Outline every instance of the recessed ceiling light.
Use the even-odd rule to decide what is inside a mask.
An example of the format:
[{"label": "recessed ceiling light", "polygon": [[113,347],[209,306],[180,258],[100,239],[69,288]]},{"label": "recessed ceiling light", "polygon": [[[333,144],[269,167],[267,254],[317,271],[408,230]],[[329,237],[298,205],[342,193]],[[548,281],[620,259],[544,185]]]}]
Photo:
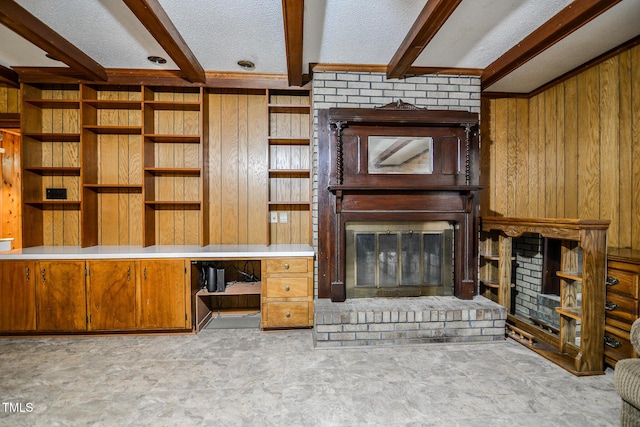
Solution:
[{"label": "recessed ceiling light", "polygon": [[251,61],[247,60],[239,60],[237,63],[242,69],[247,70],[252,70],[255,68],[255,64]]},{"label": "recessed ceiling light", "polygon": [[164,58],[159,56],[148,56],[147,60],[148,59],[151,63],[152,62],[156,64],[164,64],[168,61]]},{"label": "recessed ceiling light", "polygon": [[59,61],[59,62],[61,61],[57,58],[48,53],[46,53],[46,57],[55,61]]}]

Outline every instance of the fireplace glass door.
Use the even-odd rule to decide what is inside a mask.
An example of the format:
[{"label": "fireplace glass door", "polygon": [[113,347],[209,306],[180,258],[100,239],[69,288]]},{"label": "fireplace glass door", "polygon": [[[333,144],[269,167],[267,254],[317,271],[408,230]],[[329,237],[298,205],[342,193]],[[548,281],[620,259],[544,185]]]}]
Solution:
[{"label": "fireplace glass door", "polygon": [[347,298],[359,297],[392,296],[453,295],[453,248],[454,225],[447,222],[437,221],[424,223],[348,223],[346,227],[346,284]]}]

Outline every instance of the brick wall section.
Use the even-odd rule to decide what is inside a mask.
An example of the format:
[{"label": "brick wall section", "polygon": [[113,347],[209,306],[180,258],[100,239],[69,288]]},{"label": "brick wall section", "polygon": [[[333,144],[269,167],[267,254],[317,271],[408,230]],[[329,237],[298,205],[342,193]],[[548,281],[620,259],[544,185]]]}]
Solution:
[{"label": "brick wall section", "polygon": [[[371,108],[384,105],[401,99],[407,103],[433,110],[459,110],[480,113],[481,82],[479,77],[475,76],[434,75],[414,76],[399,80],[397,79],[387,80],[384,73],[352,72],[314,72],[312,86],[314,115],[313,174],[313,247],[317,249],[318,242],[317,175],[318,166],[317,162],[318,110],[335,107],[354,108]],[[315,293],[317,297],[317,282]]]},{"label": "brick wall section", "polygon": [[500,341],[505,339],[505,325],[507,313],[505,308],[479,295],[473,300],[459,300],[453,297],[437,297],[413,299],[369,299],[365,298],[352,300],[342,303],[332,303],[327,300],[318,300],[315,309],[315,326],[313,331],[314,343],[317,348],[332,347],[428,343],[447,343]]},{"label": "brick wall section", "polygon": [[542,264],[543,260],[542,249],[543,239],[538,235],[530,234],[526,234],[521,237],[513,240],[513,245],[516,256],[516,289],[518,289],[515,299],[515,310],[517,314],[535,318],[537,317],[538,303],[538,295],[542,290]]}]

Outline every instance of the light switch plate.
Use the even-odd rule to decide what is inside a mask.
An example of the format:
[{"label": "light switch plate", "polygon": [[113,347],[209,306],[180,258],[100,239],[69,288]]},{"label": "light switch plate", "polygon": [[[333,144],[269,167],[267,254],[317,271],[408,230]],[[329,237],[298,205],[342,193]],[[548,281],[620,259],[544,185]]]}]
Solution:
[{"label": "light switch plate", "polygon": [[279,222],[283,224],[288,222],[288,213],[286,212],[280,212],[279,218]]},{"label": "light switch plate", "polygon": [[278,213],[276,212],[270,212],[270,223],[277,223],[278,221]]}]

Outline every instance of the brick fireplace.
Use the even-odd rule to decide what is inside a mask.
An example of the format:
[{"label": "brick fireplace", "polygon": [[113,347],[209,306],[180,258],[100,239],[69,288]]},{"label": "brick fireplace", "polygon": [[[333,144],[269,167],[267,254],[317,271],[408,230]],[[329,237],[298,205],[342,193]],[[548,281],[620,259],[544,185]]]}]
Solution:
[{"label": "brick fireplace", "polygon": [[[506,312],[504,308],[480,296],[476,296],[475,243],[469,236],[475,233],[475,210],[477,201],[476,128],[480,106],[480,79],[473,76],[426,75],[387,81],[383,73],[352,72],[342,73],[324,71],[314,73],[313,88],[314,118],[314,169],[317,175],[313,185],[314,213],[314,245],[318,250],[314,338],[317,347],[410,343],[492,341],[504,339]],[[453,126],[457,131],[422,141],[423,149],[403,150],[406,140],[401,139],[373,151],[378,160],[368,164],[357,149],[350,151],[350,147],[364,148],[362,136],[356,136],[358,124],[365,124],[357,111],[330,116],[329,109],[375,111],[386,104],[399,109],[390,122],[408,124],[422,114],[443,120],[444,127]],[[367,273],[369,277],[381,276],[398,269],[403,269],[390,282],[402,283],[410,269],[425,278],[422,290],[400,286],[380,286],[381,292],[374,296],[348,297],[346,287],[353,272],[345,265],[341,267],[333,261],[347,256],[347,228],[354,224],[387,224],[384,218],[410,226],[403,231],[380,229],[364,232],[364,240],[375,240],[378,247],[397,248],[376,253],[378,260]],[[362,178],[347,169],[355,160],[356,168],[393,168],[401,162],[395,152],[400,150],[400,160],[411,158],[406,154],[448,148],[447,155],[432,163],[418,161],[414,167],[427,173],[417,173],[403,183],[402,173],[389,173],[375,186],[362,185]],[[416,264],[403,254],[406,241],[442,241],[428,231],[426,237],[416,238],[416,224],[445,223],[447,236],[441,249],[452,253],[451,260],[440,259],[437,250],[422,250],[418,258],[437,260],[437,273],[423,266],[407,267]],[[334,144],[326,151],[322,141],[336,140],[339,132],[344,138],[341,153]],[[330,245],[337,250],[331,256],[327,236],[338,228],[340,237]],[[417,109],[398,103],[398,99],[416,105]],[[328,215],[321,212],[328,202],[330,207]],[[422,131],[438,125],[419,125]],[[383,269],[384,273],[374,272],[374,268]],[[384,200],[388,208],[380,209]]]}]

